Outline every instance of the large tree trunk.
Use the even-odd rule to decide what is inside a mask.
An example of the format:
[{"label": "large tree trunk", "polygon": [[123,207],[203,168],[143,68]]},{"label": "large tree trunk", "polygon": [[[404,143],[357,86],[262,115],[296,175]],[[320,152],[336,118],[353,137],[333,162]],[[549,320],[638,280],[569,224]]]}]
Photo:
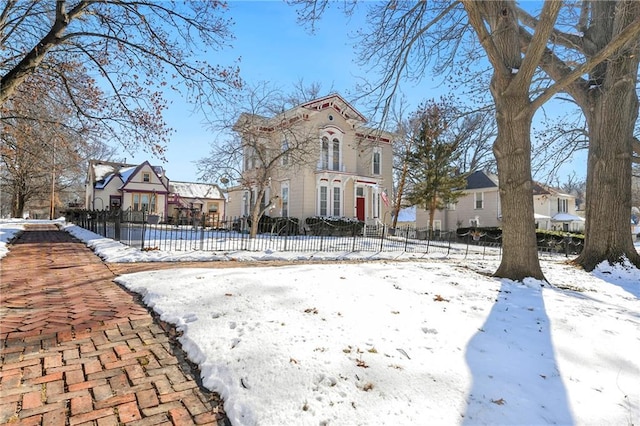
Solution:
[{"label": "large tree trunk", "polygon": [[13,200],[12,205],[12,218],[22,218],[24,213],[24,209],[26,198],[23,193],[17,193],[12,196]]},{"label": "large tree trunk", "polygon": [[619,262],[626,257],[640,268],[640,256],[634,247],[630,226],[631,203],[632,149],[633,130],[638,113],[638,100],[633,81],[618,81],[614,87],[608,88],[598,94],[590,109],[586,111],[589,129],[589,147],[587,177],[585,245],[576,262],[586,270],[591,272],[601,261]]},{"label": "large tree trunk", "polygon": [[[469,0],[463,2],[471,24],[476,31],[494,71],[491,86],[491,93],[495,103],[498,134],[493,147],[497,162],[502,213],[502,238],[503,246],[501,263],[494,275],[518,281],[528,277],[544,280],[538,257],[534,217],[531,165],[531,144],[530,135],[532,119],[535,108],[529,98],[530,85],[536,68],[539,63],[562,2],[550,1],[544,2],[539,21],[540,25],[537,29],[524,57],[520,53],[519,28],[514,1],[473,1]],[[490,24],[490,31],[485,27],[484,20]]]},{"label": "large tree trunk", "polygon": [[[494,153],[497,161],[502,217],[502,256],[501,263],[494,276],[520,281],[528,277],[545,280],[539,262],[535,229],[531,165],[531,149],[530,132],[533,114],[531,108],[527,90],[506,97],[499,81],[505,77],[493,78],[492,90],[496,104],[496,114],[498,133],[494,146]],[[503,96],[495,96],[496,92]]]},{"label": "large tree trunk", "polygon": [[[625,257],[640,268],[640,256],[634,247],[630,228],[632,160],[635,122],[638,116],[638,99],[635,85],[639,68],[640,43],[635,39],[635,43],[617,51],[610,60],[604,62],[590,74],[593,88],[588,91],[587,101],[580,104],[586,117],[589,129],[589,147],[587,175],[585,245],[582,252],[575,262],[589,272],[604,260],[613,263],[621,262]],[[613,37],[618,34],[640,16],[640,4],[633,2],[618,4],[611,2],[597,2],[592,5],[595,12],[607,18],[595,22],[589,34],[594,43],[593,51],[600,49]]]}]

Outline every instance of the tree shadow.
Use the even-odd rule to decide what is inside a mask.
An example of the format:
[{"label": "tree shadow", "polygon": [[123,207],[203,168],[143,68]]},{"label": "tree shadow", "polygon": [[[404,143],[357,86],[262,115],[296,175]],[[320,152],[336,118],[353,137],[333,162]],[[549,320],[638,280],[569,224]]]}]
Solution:
[{"label": "tree shadow", "polygon": [[638,299],[640,299],[640,281],[638,278],[640,274],[639,270],[627,260],[624,264],[612,266],[601,265],[595,269],[592,273],[594,276],[608,283],[618,286]]},{"label": "tree shadow", "polygon": [[550,328],[550,322],[546,313],[540,280],[525,280],[525,285],[508,280],[502,280],[501,288],[492,309],[483,326],[469,342],[465,355],[473,380],[467,399],[467,409],[462,423],[467,425],[484,424],[572,424],[573,420],[565,387],[557,365]]}]

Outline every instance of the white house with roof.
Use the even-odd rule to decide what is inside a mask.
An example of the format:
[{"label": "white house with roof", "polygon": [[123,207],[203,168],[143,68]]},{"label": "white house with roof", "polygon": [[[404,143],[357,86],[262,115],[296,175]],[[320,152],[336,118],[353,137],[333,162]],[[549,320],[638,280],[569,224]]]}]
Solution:
[{"label": "white house with roof", "polygon": [[[281,123],[289,123],[287,129],[295,128],[297,133],[311,142],[308,152],[310,159],[307,164],[297,167],[284,158],[281,164],[272,170],[264,199],[256,201],[266,205],[269,200],[276,200],[265,213],[272,217],[295,217],[302,221],[310,217],[328,217],[351,218],[370,223],[391,222],[390,209],[386,195],[392,192],[393,134],[366,126],[366,118],[338,94],[332,94],[299,105],[272,117],[255,117],[247,126],[237,126],[239,136],[245,140],[259,131],[260,139],[266,150],[279,150],[290,143]],[[258,190],[255,186],[235,186],[229,189],[228,212],[232,217],[249,215]],[[245,148],[241,182],[251,182],[251,175],[258,166],[255,155],[250,148]],[[241,116],[239,122],[246,118]]]},{"label": "white house with roof", "polygon": [[169,192],[168,186],[169,182],[162,167],[150,165],[148,161],[138,165],[91,160],[89,165],[86,186],[85,208],[95,210],[111,210],[119,207],[124,210],[143,211],[164,217],[167,211],[167,196]]},{"label": "white house with roof", "polygon": [[179,182],[170,182],[162,166],[153,166],[147,161],[137,165],[96,160],[90,160],[86,185],[85,208],[91,210],[111,210],[119,208],[135,212],[145,212],[151,215],[156,215],[160,221],[169,221],[180,219],[197,217],[203,213],[207,213],[207,220],[218,220],[225,215],[225,198],[220,188],[214,184]]},{"label": "white house with roof", "polygon": [[207,225],[216,227],[220,226],[220,222],[225,218],[226,199],[219,185],[212,184],[171,181],[169,184],[168,214],[167,221],[174,223],[179,223],[188,219],[194,215],[198,216],[204,213],[206,217]]},{"label": "white house with roof", "polygon": [[[441,210],[437,210],[434,219],[434,230],[454,230],[460,227],[500,227],[502,218],[498,176],[485,171],[475,171],[468,176],[464,194],[456,203],[451,203]],[[534,218],[537,229],[572,231],[582,231],[584,227],[584,219],[576,214],[576,207],[575,196],[567,194],[535,182],[532,193],[534,200]],[[428,227],[429,219],[429,212],[423,208],[416,208],[416,227]]]}]

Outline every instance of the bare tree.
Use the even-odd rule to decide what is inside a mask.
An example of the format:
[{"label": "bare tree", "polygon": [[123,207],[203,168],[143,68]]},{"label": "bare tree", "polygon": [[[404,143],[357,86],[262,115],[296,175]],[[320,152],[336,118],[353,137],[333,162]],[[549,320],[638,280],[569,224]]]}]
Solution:
[{"label": "bare tree", "polygon": [[[629,213],[631,206],[631,184],[633,151],[639,146],[634,130],[638,114],[638,97],[636,89],[640,59],[640,2],[626,1],[582,1],[579,15],[572,23],[578,33],[553,30],[552,39],[559,49],[546,49],[540,67],[568,93],[582,110],[586,118],[589,144],[587,176],[585,247],[575,262],[587,270],[591,270],[602,261],[619,262],[626,258],[640,268],[640,256],[634,246],[629,230]],[[519,13],[524,23],[536,29],[541,23],[520,8]],[[521,28],[521,32],[526,45],[528,33]]]},{"label": "bare tree", "polygon": [[[75,106],[70,103],[63,90],[55,86],[48,87],[46,75],[35,73],[25,80],[3,107],[0,156],[4,170],[3,190],[12,197],[11,208],[12,216],[21,217],[30,200],[38,200],[42,203],[49,199],[50,215],[59,202],[58,195],[82,174],[83,164],[81,154],[97,144],[90,139],[100,139],[101,134],[91,121],[77,116]],[[82,86],[85,80],[79,78],[69,81],[69,85]],[[89,104],[93,94],[88,94],[84,97],[85,105]]]},{"label": "bare tree", "polygon": [[[419,79],[425,72],[430,58],[436,58],[438,62],[436,69],[445,69],[452,64],[458,48],[465,49],[470,58],[477,58],[479,53],[470,51],[480,42],[483,54],[489,62],[492,75],[490,89],[495,105],[498,132],[493,147],[498,169],[503,217],[503,237],[504,255],[495,275],[518,280],[528,277],[544,278],[538,261],[533,214],[531,156],[531,124],[534,113],[549,99],[585,74],[599,67],[630,40],[635,40],[640,32],[630,26],[616,34],[586,61],[531,99],[538,86],[532,87],[534,75],[548,53],[547,44],[556,31],[554,27],[563,1],[546,1],[536,19],[534,34],[521,31],[519,11],[516,1],[500,1],[423,2],[411,3],[389,2],[370,6],[370,27],[376,31],[365,32],[359,43],[363,56],[383,77],[370,85],[380,96],[384,107],[402,79]],[[306,9],[321,10],[326,0],[299,0]],[[468,38],[468,24],[476,37],[476,42],[463,45]]]},{"label": "bare tree", "polygon": [[[3,47],[0,63],[0,105],[4,105],[29,76],[37,71],[48,75],[50,83],[64,89],[80,115],[108,124],[111,134],[130,149],[142,147],[161,157],[170,132],[162,118],[166,105],[163,94],[166,89],[182,90],[193,103],[206,111],[211,112],[220,99],[229,95],[240,85],[237,67],[219,67],[198,59],[204,51],[220,49],[231,38],[227,21],[222,15],[226,4],[214,0],[191,2],[162,1],[8,0],[0,9],[0,43]],[[95,87],[97,82],[105,89],[103,109],[86,109],[83,97],[87,92],[78,92],[68,85],[70,75],[80,67],[91,72],[93,77],[86,82]]]},{"label": "bare tree", "polygon": [[246,97],[236,114],[228,115],[239,118],[234,122],[228,124],[226,138],[220,143],[212,145],[209,155],[196,162],[199,174],[203,178],[231,181],[236,181],[239,189],[246,190],[251,194],[250,205],[251,239],[257,235],[259,220],[276,200],[278,196],[265,197],[273,179],[277,179],[285,170],[298,169],[310,164],[315,164],[319,154],[317,130],[309,127],[302,111],[288,108],[287,100],[298,98],[293,95],[284,95],[264,82],[246,91]]}]

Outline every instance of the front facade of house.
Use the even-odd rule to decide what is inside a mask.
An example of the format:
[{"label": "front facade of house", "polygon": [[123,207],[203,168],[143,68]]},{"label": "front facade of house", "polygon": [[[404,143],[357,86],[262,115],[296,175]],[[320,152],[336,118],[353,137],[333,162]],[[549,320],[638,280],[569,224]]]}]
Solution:
[{"label": "front facade of house", "polygon": [[171,222],[173,218],[181,220],[198,216],[205,212],[213,220],[217,220],[224,215],[225,207],[224,195],[217,185],[170,181],[161,166],[153,166],[147,161],[137,165],[94,160],[89,163],[84,206],[90,210],[112,210],[119,209],[159,216],[157,220]]},{"label": "front facade of house", "polygon": [[[500,227],[502,218],[498,182],[498,177],[494,174],[483,171],[476,171],[468,176],[464,194],[458,199],[457,203],[448,205],[445,209],[436,211],[434,221],[434,230],[454,230],[461,227]],[[584,220],[576,214],[576,208],[575,197],[558,191],[535,182],[533,192],[536,229],[551,230],[582,231],[584,227]],[[416,227],[428,227],[429,221],[429,212],[422,208],[418,208],[416,212]]]},{"label": "front facade of house", "polygon": [[168,200],[167,221],[176,224],[188,222],[190,218],[197,217],[205,213],[206,226],[220,227],[225,218],[225,198],[221,189],[216,184],[211,184],[171,181],[170,180],[169,185],[170,194]]},{"label": "front facade of house", "polygon": [[[297,125],[298,144],[302,133],[310,141],[305,150],[305,158],[296,160],[287,156],[282,158],[278,166],[270,171],[266,193],[261,203],[266,209],[264,214],[273,217],[294,217],[302,221],[313,216],[351,218],[371,224],[391,221],[387,195],[392,193],[392,147],[393,135],[386,132],[374,131],[365,127],[366,119],[339,95],[334,94],[298,106],[275,117],[262,119],[262,144],[273,147],[290,146],[292,136],[277,125],[285,119]],[[232,216],[249,216],[251,205],[255,202],[258,188],[249,183],[229,189],[228,214]],[[250,150],[245,150],[242,182],[251,182],[250,177],[256,167],[255,157]],[[240,137],[245,137],[241,128]]]},{"label": "front facade of house", "polygon": [[147,161],[138,165],[91,160],[89,165],[86,186],[85,208],[93,210],[111,210],[119,208],[124,210],[143,211],[165,217],[167,209],[168,181],[163,168],[159,166],[151,166]]}]

